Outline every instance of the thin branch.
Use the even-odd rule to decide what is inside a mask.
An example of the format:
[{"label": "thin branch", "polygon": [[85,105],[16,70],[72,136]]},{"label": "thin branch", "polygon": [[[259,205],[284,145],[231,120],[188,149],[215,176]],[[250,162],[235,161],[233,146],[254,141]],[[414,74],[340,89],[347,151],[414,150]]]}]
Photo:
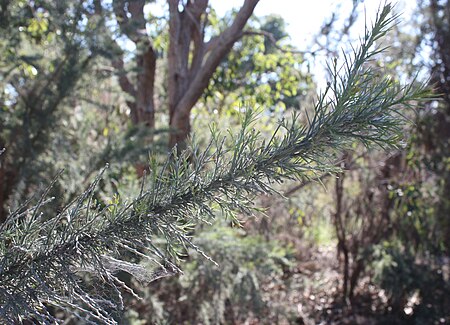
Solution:
[{"label": "thin branch", "polygon": [[122,58],[120,57],[116,57],[112,62],[112,66],[116,69],[118,77],[119,84],[122,90],[129,95],[134,99],[136,96],[137,92],[133,85],[130,81],[128,77],[124,68],[124,62]]}]

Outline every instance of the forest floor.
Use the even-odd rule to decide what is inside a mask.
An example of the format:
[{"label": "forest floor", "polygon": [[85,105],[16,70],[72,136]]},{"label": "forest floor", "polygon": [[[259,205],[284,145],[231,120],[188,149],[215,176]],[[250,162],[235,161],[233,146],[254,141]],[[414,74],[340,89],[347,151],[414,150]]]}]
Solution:
[{"label": "forest floor", "polygon": [[[336,248],[333,244],[319,248],[312,252],[307,261],[300,261],[296,267],[286,274],[284,279],[278,283],[273,281],[265,283],[262,288],[269,303],[273,316],[272,322],[279,324],[303,324],[307,325],[320,324],[334,324],[338,325],[355,324],[373,325],[378,324],[417,324],[413,320],[412,309],[408,310],[407,308],[394,312],[388,305],[388,299],[384,291],[374,285],[369,277],[361,278],[355,292],[355,296],[352,303],[342,298],[342,276],[336,254]],[[286,317],[286,313],[277,315],[277,310],[287,310],[290,317]],[[444,324],[446,320],[441,318],[436,324]]]}]

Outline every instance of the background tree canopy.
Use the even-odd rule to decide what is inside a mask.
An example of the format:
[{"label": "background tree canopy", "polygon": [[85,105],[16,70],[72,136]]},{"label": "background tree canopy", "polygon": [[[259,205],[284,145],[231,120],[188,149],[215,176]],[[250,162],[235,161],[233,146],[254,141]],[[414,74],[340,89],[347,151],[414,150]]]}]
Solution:
[{"label": "background tree canopy", "polygon": [[[365,30],[354,28],[364,15],[361,1],[352,1],[349,15],[331,7],[309,50],[300,52],[291,43],[284,18],[275,14],[257,18],[253,13],[259,0],[243,0],[240,6],[221,17],[207,0],[20,1],[0,0],[0,320],[5,323],[204,324],[350,324],[436,324],[450,322],[449,244],[450,224],[450,44],[450,1],[418,1],[409,21],[398,14],[402,6],[380,5],[378,12],[368,12]],[[326,69],[326,87],[318,90],[317,72]],[[151,10],[156,4],[162,8],[162,14]]]}]

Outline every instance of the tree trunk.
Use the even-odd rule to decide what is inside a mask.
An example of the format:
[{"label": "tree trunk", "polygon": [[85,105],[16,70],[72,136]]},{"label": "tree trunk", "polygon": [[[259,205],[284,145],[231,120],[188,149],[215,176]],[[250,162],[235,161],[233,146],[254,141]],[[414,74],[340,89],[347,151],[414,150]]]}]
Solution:
[{"label": "tree trunk", "polygon": [[[6,204],[9,198],[13,191],[17,178],[17,170],[13,166],[7,165],[8,163],[5,157],[1,156],[6,155],[5,151],[0,157],[0,224],[4,222],[8,216],[8,212],[6,208]],[[4,147],[0,147],[1,151]]]},{"label": "tree trunk", "polygon": [[170,121],[170,126],[173,130],[169,140],[169,148],[178,143],[178,150],[183,150],[186,146],[185,142],[190,132],[190,111],[208,86],[209,81],[220,62],[229,52],[234,44],[243,34],[243,30],[259,0],[245,0],[232,24],[220,34],[208,42],[204,42],[204,32],[207,21],[206,12],[209,0],[188,1],[181,12],[179,8],[180,0],[169,0],[169,10],[170,14],[169,31],[168,76],[168,106]]},{"label": "tree trunk", "polygon": [[342,172],[337,175],[335,183],[336,205],[336,210],[334,214],[334,224],[337,237],[338,241],[337,250],[338,260],[340,260],[340,255],[342,254],[344,258],[343,273],[343,286],[342,288],[344,301],[347,301],[348,297],[349,273],[349,250],[347,244],[346,232],[345,225],[343,219],[344,210],[343,205],[344,183],[344,173]]},{"label": "tree trunk", "polygon": [[142,123],[153,129],[155,125],[155,117],[154,94],[154,87],[156,67],[156,56],[152,47],[149,44],[145,52],[138,56],[137,60],[138,66],[142,66],[142,70],[138,72],[138,78],[136,100],[136,109],[137,123]]},{"label": "tree trunk", "polygon": [[[450,37],[450,19],[448,15],[450,11],[450,1],[445,1],[441,2],[434,0],[430,2],[430,7],[432,15],[432,25],[435,32],[434,37],[437,47],[435,50],[437,59],[432,70],[432,75],[430,81],[430,87],[435,88],[436,94],[440,94],[444,101],[442,110],[438,111],[434,119],[436,121],[434,134],[430,134],[430,142],[432,146],[429,151],[442,161],[441,165],[446,166],[445,160],[447,159],[450,148],[449,142],[450,136],[450,45],[448,41]],[[442,183],[440,192],[442,193],[437,209],[437,213],[441,220],[442,232],[445,234],[443,240],[445,244],[445,249],[448,255],[450,252],[450,218],[448,217],[450,212],[450,200],[445,193],[450,193],[450,172],[444,167],[437,171]]]},{"label": "tree trunk", "polygon": [[[353,305],[354,301],[354,292],[358,283],[361,274],[364,270],[365,266],[365,262],[362,258],[358,258],[355,253],[353,263],[355,264],[350,278],[349,297],[350,300]],[[357,259],[356,261],[354,260]]]},{"label": "tree trunk", "polygon": [[121,30],[123,34],[136,44],[137,49],[136,62],[137,69],[136,86],[130,81],[124,68],[123,55],[122,50],[118,44],[113,41],[113,45],[117,56],[112,65],[118,70],[119,84],[124,92],[125,92],[133,99],[126,102],[131,111],[131,119],[134,124],[144,124],[153,130],[155,123],[154,86],[155,79],[157,55],[146,32],[146,22],[143,11],[146,0],[136,0],[130,1],[118,0],[114,0],[114,12]]}]

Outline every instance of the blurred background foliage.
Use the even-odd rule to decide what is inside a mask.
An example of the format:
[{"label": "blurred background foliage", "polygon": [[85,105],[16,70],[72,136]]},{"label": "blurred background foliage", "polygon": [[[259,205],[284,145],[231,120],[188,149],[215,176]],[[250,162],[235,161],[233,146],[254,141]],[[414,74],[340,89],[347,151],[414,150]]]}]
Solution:
[{"label": "blurred background foliage", "polygon": [[[373,60],[372,64],[384,66],[393,79],[411,82],[416,78],[428,81],[437,96],[414,112],[403,112],[411,122],[404,129],[404,142],[394,151],[369,150],[356,145],[335,162],[345,170],[336,177],[324,175],[312,182],[283,184],[278,189],[286,198],[261,196],[256,204],[265,208],[256,218],[241,217],[241,227],[235,227],[229,218],[193,229],[195,241],[219,266],[188,250],[181,250],[183,276],[164,278],[143,287],[125,273],[123,277],[144,299],[128,296],[128,309],[119,322],[125,324],[373,324],[450,324],[450,284],[449,280],[450,228],[450,1],[417,1],[410,21],[401,20],[383,42],[389,46],[387,56]],[[139,75],[139,47],[130,46],[124,31],[117,27],[114,5],[121,1],[16,1],[0,0],[0,147],[7,150],[0,157],[0,200],[1,218],[47,186],[60,169],[65,169],[50,192],[56,198],[47,208],[57,210],[84,190],[107,161],[112,166],[100,184],[99,197],[112,200],[116,192],[121,197],[131,197],[138,189],[150,152],[162,157],[167,153],[168,136],[173,130],[166,112],[169,99],[166,82],[168,71],[169,17],[145,16],[156,55],[155,91],[155,128],[133,122],[129,95],[122,89],[121,78],[126,74],[135,81]],[[248,35],[237,40],[228,55],[223,58],[190,113],[194,135],[206,143],[209,136],[208,128],[213,122],[220,130],[237,127],[242,107],[256,107],[263,110],[258,126],[263,134],[269,134],[276,126],[276,121],[294,110],[311,110],[317,87],[312,69],[318,56],[331,57],[347,44],[342,40],[351,38],[353,22],[363,13],[361,1],[353,1],[354,9],[341,26],[332,12],[308,52],[300,53],[290,43],[282,16],[251,17],[247,24]],[[234,21],[237,10],[219,18],[213,8],[208,8],[208,34],[218,35]],[[116,57],[123,55],[123,66],[118,68]]]}]

